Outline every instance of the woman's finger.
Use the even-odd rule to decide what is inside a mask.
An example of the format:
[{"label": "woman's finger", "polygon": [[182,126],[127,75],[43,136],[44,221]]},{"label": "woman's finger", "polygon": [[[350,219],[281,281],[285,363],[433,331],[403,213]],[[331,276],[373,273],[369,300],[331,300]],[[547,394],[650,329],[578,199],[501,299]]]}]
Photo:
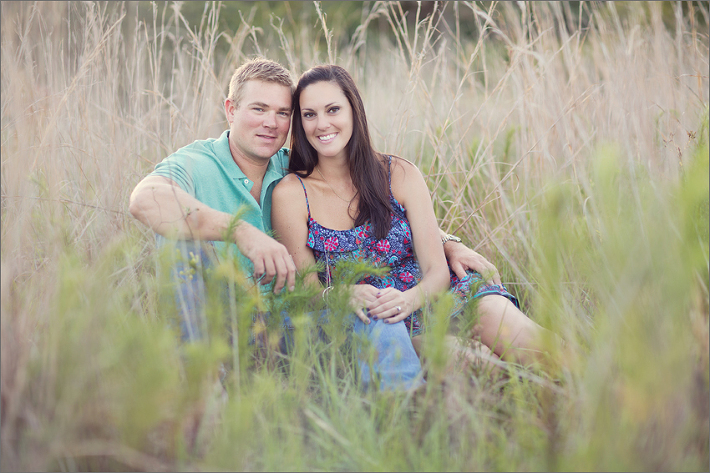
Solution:
[{"label": "woman's finger", "polygon": [[395,316],[391,317],[384,320],[384,323],[391,324],[397,323],[403,320],[409,316],[408,310],[404,310],[400,312]]},{"label": "woman's finger", "polygon": [[397,305],[392,305],[393,303],[388,304],[387,307],[382,307],[381,313],[373,314],[373,319],[388,319],[399,316],[404,313],[406,318],[409,312],[406,308],[405,303],[401,301],[396,302]]},{"label": "woman's finger", "polygon": [[401,297],[391,298],[393,299],[383,300],[379,300],[369,306],[370,314],[378,318],[387,318],[392,316],[396,314],[396,311],[393,309],[397,306],[404,307],[404,303]]},{"label": "woman's finger", "polygon": [[355,310],[355,313],[361,321],[367,325],[371,323],[369,319],[365,314],[363,308],[359,308]]}]

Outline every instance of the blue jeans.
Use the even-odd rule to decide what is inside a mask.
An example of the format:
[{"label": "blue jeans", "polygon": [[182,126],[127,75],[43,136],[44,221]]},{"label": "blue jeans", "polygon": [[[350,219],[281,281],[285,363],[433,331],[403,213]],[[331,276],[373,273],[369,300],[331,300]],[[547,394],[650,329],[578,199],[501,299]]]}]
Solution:
[{"label": "blue jeans", "polygon": [[424,384],[420,360],[413,347],[409,333],[403,321],[392,324],[388,324],[381,320],[370,320],[370,324],[365,324],[358,318],[354,324],[354,333],[362,335],[367,342],[371,343],[374,356],[371,360],[363,359],[369,352],[358,346],[360,372],[362,385],[367,389],[373,379],[378,379],[381,391],[402,390],[420,386]]},{"label": "blue jeans", "polygon": [[[358,359],[361,381],[364,388],[368,389],[373,381],[379,384],[380,390],[404,390],[424,384],[420,361],[413,347],[409,334],[403,321],[393,324],[387,324],[380,320],[371,320],[369,324],[365,324],[352,313],[354,340],[357,345]],[[186,342],[199,340],[206,331],[205,300],[205,284],[203,273],[215,260],[216,255],[211,244],[200,244],[190,241],[177,241],[176,246],[179,257],[171,270],[171,278],[176,285],[175,296],[180,322],[182,340]],[[290,332],[294,329],[288,317],[284,317],[282,328],[285,333],[286,343],[290,338]],[[328,312],[320,314],[318,321],[327,320]],[[372,350],[367,350],[368,344]]]}]

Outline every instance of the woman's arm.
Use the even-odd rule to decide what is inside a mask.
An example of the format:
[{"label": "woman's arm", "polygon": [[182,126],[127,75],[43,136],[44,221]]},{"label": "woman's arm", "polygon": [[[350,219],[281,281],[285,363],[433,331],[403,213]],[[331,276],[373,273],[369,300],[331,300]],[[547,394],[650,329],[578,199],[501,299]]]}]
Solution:
[{"label": "woman's arm", "polygon": [[[422,307],[429,298],[449,287],[449,275],[439,230],[429,192],[421,172],[415,165],[408,161],[396,157],[392,159],[391,171],[393,196],[405,207],[412,233],[412,239],[415,252],[423,278],[415,287],[403,292],[389,288],[381,291],[376,304],[370,306],[370,313],[379,318],[388,318],[391,323],[404,319],[412,312]],[[397,310],[398,305],[402,310]]]},{"label": "woman's arm", "polygon": [[[305,195],[299,181],[294,174],[289,174],[274,188],[272,196],[272,211],[271,215],[272,225],[276,239],[282,243],[286,248],[296,266],[297,271],[302,271],[315,265],[315,260],[311,249],[307,247],[308,229],[307,223],[308,217]],[[304,280],[309,284],[319,285],[317,274],[311,272]]]}]

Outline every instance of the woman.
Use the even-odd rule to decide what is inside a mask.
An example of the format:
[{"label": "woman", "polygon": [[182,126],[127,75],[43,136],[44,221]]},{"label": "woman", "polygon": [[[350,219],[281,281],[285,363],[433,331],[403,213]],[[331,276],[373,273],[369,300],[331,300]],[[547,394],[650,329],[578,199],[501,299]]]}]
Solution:
[{"label": "woman", "polygon": [[[421,173],[415,165],[404,159],[375,152],[371,143],[363,103],[351,76],[340,66],[325,65],[312,68],[302,75],[295,90],[289,173],[273,191],[272,224],[277,236],[288,249],[298,269],[303,270],[320,261],[325,269],[318,276],[311,274],[310,284],[325,283],[324,297],[331,285],[333,268],[342,260],[363,260],[391,269],[385,277],[368,276],[352,288],[351,304],[363,325],[378,320],[390,325],[404,323],[414,346],[420,354],[424,331],[421,308],[433,297],[451,287],[458,295],[469,298],[470,287],[481,278],[474,272],[462,280],[450,275],[428,189]],[[540,328],[518,309],[516,300],[500,285],[483,285],[472,297],[481,297],[479,303],[480,319],[470,336],[479,338],[486,347],[480,347],[484,354],[493,358],[504,355],[522,362],[530,362],[530,349],[535,350]],[[465,353],[468,361],[475,361],[470,353]]]}]

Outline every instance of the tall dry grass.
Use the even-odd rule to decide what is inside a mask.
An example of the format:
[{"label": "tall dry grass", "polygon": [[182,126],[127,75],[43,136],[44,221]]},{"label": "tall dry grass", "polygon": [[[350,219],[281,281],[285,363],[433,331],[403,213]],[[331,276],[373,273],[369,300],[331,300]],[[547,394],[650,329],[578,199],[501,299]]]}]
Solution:
[{"label": "tall dry grass", "polygon": [[[257,4],[243,11],[241,27],[230,33],[219,30],[220,4],[207,3],[200,24],[189,24],[178,4],[152,4],[153,15],[142,17],[137,3],[2,2],[2,333],[2,470],[91,469],[262,469],[705,470],[708,466],[708,2],[582,3],[576,17],[567,4],[450,2],[429,15],[388,2],[363,2],[361,27],[349,38],[329,28],[329,4],[314,4],[308,25],[273,17],[271,24],[253,24]],[[533,318],[569,341],[554,384],[542,374],[511,366],[507,380],[470,379],[474,389],[431,383],[423,401],[358,392],[343,347],[317,343],[303,330],[287,369],[253,369],[230,384],[230,398],[215,428],[198,422],[214,405],[208,374],[235,354],[224,340],[185,352],[177,342],[152,236],[126,214],[127,200],[134,185],[161,159],[191,140],[217,136],[225,128],[222,105],[230,75],[240,62],[256,52],[283,62],[295,76],[318,62],[336,62],[351,71],[362,92],[377,148],[415,161],[426,174],[441,224],[494,262]],[[388,33],[375,37],[374,23],[391,25]]]}]

